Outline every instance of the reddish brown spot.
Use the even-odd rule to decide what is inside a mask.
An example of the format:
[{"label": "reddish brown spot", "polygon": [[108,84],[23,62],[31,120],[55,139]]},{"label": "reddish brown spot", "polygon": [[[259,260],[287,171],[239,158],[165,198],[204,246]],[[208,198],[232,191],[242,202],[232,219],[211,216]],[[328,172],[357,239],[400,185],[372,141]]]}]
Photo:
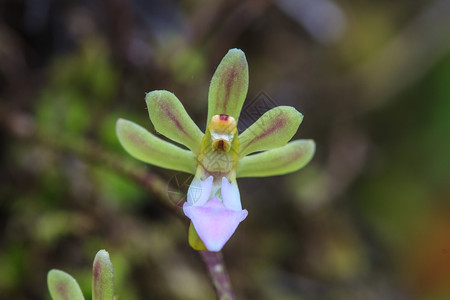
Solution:
[{"label": "reddish brown spot", "polygon": [[220,120],[223,121],[227,121],[229,118],[229,116],[224,114],[220,114],[219,117]]},{"label": "reddish brown spot", "polygon": [[186,132],[184,128],[180,123],[176,117],[176,116],[173,115],[170,109],[166,104],[162,104],[161,107],[164,112],[167,116],[178,129],[182,132],[189,138],[191,138],[191,136]]},{"label": "reddish brown spot", "polygon": [[56,286],[57,293],[61,296],[64,298],[62,299],[68,299],[67,289],[67,285],[66,284],[62,282],[58,282]]},{"label": "reddish brown spot", "polygon": [[99,261],[96,261],[93,267],[93,276],[95,281],[97,281],[100,275],[101,271],[101,265]]},{"label": "reddish brown spot", "polygon": [[[235,80],[235,78],[238,74],[238,73],[235,67],[234,67],[227,71],[224,77],[225,81],[225,82],[222,83],[225,85],[225,95],[223,99],[222,100],[222,108],[225,113],[227,110],[228,100],[229,102],[232,87]],[[222,88],[218,88],[217,90],[218,94]]]},{"label": "reddish brown spot", "polygon": [[277,166],[280,167],[284,167],[291,164],[292,162],[296,160],[304,154],[303,151],[297,151],[291,154],[293,156],[289,157],[290,156],[282,157],[278,158],[278,160],[282,160],[284,162],[281,164]]},{"label": "reddish brown spot", "polygon": [[99,298],[102,294],[102,287],[100,282],[101,278],[102,267],[100,261],[96,260],[93,267],[93,273],[94,281],[95,283],[93,287],[93,291],[92,291],[97,298]]},{"label": "reddish brown spot", "polygon": [[225,149],[224,142],[223,140],[219,140],[218,143],[217,148],[218,146],[218,150],[224,151]]}]

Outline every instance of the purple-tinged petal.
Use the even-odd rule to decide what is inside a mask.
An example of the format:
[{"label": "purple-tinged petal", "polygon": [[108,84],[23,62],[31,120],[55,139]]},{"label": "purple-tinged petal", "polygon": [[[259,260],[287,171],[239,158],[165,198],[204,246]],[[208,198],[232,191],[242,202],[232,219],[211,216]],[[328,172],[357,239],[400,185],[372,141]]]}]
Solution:
[{"label": "purple-tinged petal", "polygon": [[303,118],[302,114],[298,112],[295,108],[287,106],[279,106],[269,110],[265,113],[252,125],[239,135],[240,145],[239,155],[241,158],[250,153],[272,149],[284,146],[295,134]]},{"label": "purple-tinged petal", "polygon": [[119,119],[116,123],[116,133],[121,144],[128,153],[135,158],[159,167],[186,172],[186,173],[195,174],[198,163],[195,156],[191,151],[185,150],[175,145],[161,139],[157,137],[138,124],[124,119]]},{"label": "purple-tinged petal", "polygon": [[238,164],[236,174],[237,177],[263,177],[281,175],[296,171],[305,166],[312,158],[315,152],[315,144],[313,140],[295,140],[282,147],[256,154],[247,156],[241,159]]},{"label": "purple-tinged petal", "polygon": [[222,114],[232,116],[237,121],[247,94],[249,75],[247,60],[243,51],[239,49],[231,49],[224,57],[215,72],[211,81],[208,97],[208,113],[207,122],[209,123],[213,116]]},{"label": "purple-tinged petal", "polygon": [[170,92],[162,90],[159,90],[146,93],[146,101],[150,118],[156,130],[160,133],[174,141],[183,144],[196,154],[198,153],[203,135],[204,135],[188,114],[182,104],[174,94]]},{"label": "purple-tinged petal", "polygon": [[200,206],[205,204],[209,200],[211,193],[213,182],[213,176],[210,176],[206,179],[203,182],[199,177],[195,176],[189,187],[187,195],[187,202],[191,205]]},{"label": "purple-tinged petal", "polygon": [[248,214],[247,210],[243,210],[239,211],[228,209],[216,198],[214,197],[203,206],[194,206],[190,205],[186,202],[183,207],[185,215],[190,218],[198,235],[201,239],[209,251],[220,251],[222,248],[232,235],[240,223],[246,218]]},{"label": "purple-tinged petal", "polygon": [[222,199],[225,207],[232,210],[241,211],[242,209],[240,194],[237,184],[236,180],[235,180],[230,184],[227,178],[226,177],[222,177],[222,185],[221,189]]}]

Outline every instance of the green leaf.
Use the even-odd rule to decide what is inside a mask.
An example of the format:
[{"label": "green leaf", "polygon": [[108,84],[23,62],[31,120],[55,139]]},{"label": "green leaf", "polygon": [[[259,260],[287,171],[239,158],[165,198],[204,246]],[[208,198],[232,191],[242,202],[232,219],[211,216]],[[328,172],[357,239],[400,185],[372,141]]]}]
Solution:
[{"label": "green leaf", "polygon": [[237,167],[237,177],[262,177],[280,175],[296,171],[305,166],[313,157],[315,150],[315,144],[313,140],[297,140],[289,143],[285,146],[245,157],[240,160]]},{"label": "green leaf", "polygon": [[181,171],[192,174],[195,174],[197,163],[195,156],[191,151],[185,150],[178,147],[159,138],[152,134],[144,128],[130,121],[123,119],[118,119],[116,126],[116,133],[123,148],[132,156],[140,160],[156,166],[168,169]]},{"label": "green leaf", "polygon": [[114,277],[113,266],[110,260],[108,252],[104,250],[100,250],[96,254],[93,265],[92,290],[92,300],[112,300],[114,297]]},{"label": "green leaf", "polygon": [[240,144],[240,157],[243,157],[248,154],[255,152],[277,148],[285,145],[293,136],[296,132],[304,116],[294,108],[289,106],[278,106],[266,112],[253,124],[248,128],[239,136]]},{"label": "green leaf", "polygon": [[174,94],[163,90],[153,91],[146,94],[146,101],[150,118],[155,128],[158,132],[171,139],[188,147],[192,151],[197,154],[200,147],[203,136],[204,135],[190,117],[181,103]]},{"label": "green leaf", "polygon": [[247,94],[248,88],[248,64],[244,52],[238,49],[231,49],[222,60],[214,74],[210,85],[208,97],[208,110],[207,125],[214,115],[225,114],[234,117],[237,121]]},{"label": "green leaf", "polygon": [[47,282],[50,294],[53,300],[84,300],[84,297],[78,284],[72,276],[65,272],[59,270],[53,269],[48,272],[47,278]]}]

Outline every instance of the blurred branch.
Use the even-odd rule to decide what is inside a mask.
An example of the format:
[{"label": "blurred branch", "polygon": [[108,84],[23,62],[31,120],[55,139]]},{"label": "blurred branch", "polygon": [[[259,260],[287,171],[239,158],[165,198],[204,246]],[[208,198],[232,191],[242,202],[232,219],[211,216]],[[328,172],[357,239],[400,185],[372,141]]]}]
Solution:
[{"label": "blurred branch", "polygon": [[180,207],[171,201],[167,194],[167,185],[164,180],[156,175],[149,172],[143,167],[128,160],[108,152],[95,143],[85,140],[72,137],[62,136],[59,134],[51,135],[46,135],[40,134],[37,130],[33,119],[28,115],[14,111],[10,111],[3,106],[0,106],[0,117],[4,127],[17,138],[30,140],[57,150],[71,152],[91,162],[104,165],[121,175],[131,179],[152,194],[156,196],[155,199],[163,206],[183,221],[187,222],[187,219],[182,212]]},{"label": "blurred branch", "polygon": [[200,254],[206,266],[217,294],[219,300],[235,300],[230,281],[224,261],[222,253],[220,252],[199,251]]},{"label": "blurred branch", "polygon": [[364,109],[365,110],[381,105],[401,91],[410,84],[419,78],[439,59],[450,50],[450,0],[435,0],[423,9],[415,19],[375,57],[356,71],[355,78],[363,78],[365,85],[364,94],[366,101]]}]

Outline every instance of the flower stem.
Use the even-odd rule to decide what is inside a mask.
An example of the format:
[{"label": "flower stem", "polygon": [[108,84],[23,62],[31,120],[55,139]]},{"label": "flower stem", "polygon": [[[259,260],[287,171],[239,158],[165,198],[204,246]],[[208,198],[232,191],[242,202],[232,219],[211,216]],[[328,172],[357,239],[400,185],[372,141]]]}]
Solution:
[{"label": "flower stem", "polygon": [[218,298],[220,300],[234,300],[235,298],[225,264],[224,262],[222,253],[220,252],[199,251],[200,255],[201,256],[210,276],[212,282]]}]

